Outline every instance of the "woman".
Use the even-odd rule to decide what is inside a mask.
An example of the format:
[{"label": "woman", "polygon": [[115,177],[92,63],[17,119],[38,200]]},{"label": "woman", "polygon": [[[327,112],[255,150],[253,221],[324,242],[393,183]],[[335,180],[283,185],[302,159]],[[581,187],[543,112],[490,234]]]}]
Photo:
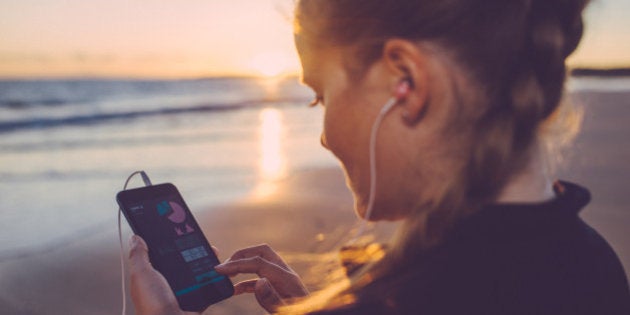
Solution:
[{"label": "woman", "polygon": [[[575,184],[552,181],[547,171],[549,157],[545,145],[566,116],[559,106],[566,74],[565,60],[576,48],[582,35],[582,13],[587,0],[448,0],[302,0],[297,3],[295,38],[303,69],[303,81],[315,91],[318,102],[326,107],[322,144],[342,162],[358,215],[367,220],[403,220],[404,224],[383,258],[359,269],[348,281],[309,297],[298,276],[266,245],[241,250],[215,269],[224,274],[256,273],[261,278],[236,284],[235,293],[252,292],[267,311],[318,314],[630,314],[629,293],[624,271],[610,246],[576,215],[589,201],[588,190]],[[163,279],[148,263],[145,244],[134,236],[131,249],[133,297],[138,314],[173,314],[181,312]]]}]

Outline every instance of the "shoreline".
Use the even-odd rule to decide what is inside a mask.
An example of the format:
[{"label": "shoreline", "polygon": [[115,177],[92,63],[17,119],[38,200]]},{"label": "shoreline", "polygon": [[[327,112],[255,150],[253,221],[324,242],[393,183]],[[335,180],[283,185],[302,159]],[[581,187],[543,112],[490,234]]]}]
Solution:
[{"label": "shoreline", "polygon": [[[0,264],[16,260],[27,259],[38,255],[50,253],[61,250],[72,245],[77,242],[81,242],[87,239],[92,239],[101,237],[111,229],[111,224],[108,222],[102,222],[79,230],[72,235],[56,238],[35,246],[25,246],[11,249],[4,251],[0,251]],[[84,238],[76,240],[78,239],[76,238],[81,235],[87,236]],[[123,218],[122,224],[126,224]]]},{"label": "shoreline", "polygon": [[630,76],[630,68],[626,67],[596,68],[578,67],[570,70],[571,77],[605,77],[609,78],[622,77],[626,77]]}]

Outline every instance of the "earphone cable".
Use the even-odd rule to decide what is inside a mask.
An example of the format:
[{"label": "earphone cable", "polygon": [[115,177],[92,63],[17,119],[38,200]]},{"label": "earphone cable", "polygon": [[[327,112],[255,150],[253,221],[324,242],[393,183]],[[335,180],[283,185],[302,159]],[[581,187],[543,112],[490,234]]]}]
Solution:
[{"label": "earphone cable", "polygon": [[370,136],[369,147],[370,180],[370,188],[368,205],[364,217],[356,233],[351,242],[352,243],[356,242],[359,237],[364,233],[368,222],[373,210],[375,200],[377,177],[376,154],[376,146],[378,131],[382,121],[390,110],[394,107],[398,101],[398,98],[392,96],[381,109],[372,127]]},{"label": "earphone cable", "polygon": [[[124,258],[124,251],[122,238],[121,219],[122,213],[122,209],[123,208],[119,207],[118,212],[118,230],[120,249],[121,280],[122,306],[122,315],[126,315],[126,286]],[[123,190],[126,190],[130,181],[135,175],[140,174],[144,182],[145,186],[151,186],[151,182],[147,174],[143,171],[136,171],[131,174],[127,178],[123,187]]]}]

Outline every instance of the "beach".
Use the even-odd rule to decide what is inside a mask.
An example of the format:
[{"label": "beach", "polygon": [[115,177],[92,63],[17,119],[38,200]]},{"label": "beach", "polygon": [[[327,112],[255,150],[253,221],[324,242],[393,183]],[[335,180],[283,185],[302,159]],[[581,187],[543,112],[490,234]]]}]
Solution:
[{"label": "beach", "polygon": [[[221,258],[225,259],[237,249],[266,242],[290,258],[299,253],[320,253],[334,248],[335,242],[343,237],[353,226],[355,219],[352,209],[352,198],[345,188],[342,173],[337,169],[322,169],[296,174],[277,184],[277,192],[268,196],[247,198],[235,203],[195,214],[207,237],[219,250]],[[1,262],[0,308],[3,314],[111,314],[120,312],[120,270],[118,236],[115,228],[100,233],[82,237],[62,246]],[[250,314],[261,314],[251,296],[240,296],[218,304],[208,310],[208,314]],[[300,272],[306,272],[308,261],[293,259],[293,266]],[[128,229],[124,230],[125,249],[130,235]]]},{"label": "beach", "polygon": [[[163,161],[154,162],[157,178],[183,184],[182,194],[189,202],[209,241],[219,249],[221,258],[225,259],[236,250],[246,246],[267,243],[284,255],[297,272],[306,276],[309,286],[315,286],[315,277],[309,274],[317,260],[316,253],[330,252],[357,227],[357,220],[353,212],[351,195],[345,186],[343,174],[330,155],[320,148],[317,141],[321,120],[287,105],[282,105],[264,114],[260,108],[242,110],[216,120],[219,125],[227,119],[249,119],[255,122],[280,115],[285,122],[286,143],[279,160],[286,159],[279,166],[271,159],[266,167],[263,159],[224,157],[203,169],[202,158],[192,166],[182,165],[178,172],[155,166],[167,163]],[[121,307],[119,245],[114,212],[109,212],[105,217],[108,221],[97,220],[89,224],[86,218],[71,223],[66,229],[76,231],[48,239],[45,233],[38,234],[42,246],[30,235],[27,227],[3,234],[5,246],[12,247],[0,256],[0,314],[119,314]],[[581,89],[572,93],[571,98],[585,109],[583,129],[558,170],[558,178],[578,183],[590,189],[593,197],[591,204],[580,214],[585,221],[598,230],[617,252],[626,270],[630,270],[630,239],[626,236],[630,223],[630,195],[626,192],[630,184],[630,125],[626,124],[630,117],[630,87],[623,91]],[[204,314],[263,314],[252,296],[244,295],[229,299],[209,308]],[[115,209],[112,196],[122,183],[126,169],[136,167],[127,161],[128,167],[115,169],[116,180],[101,174],[99,187],[113,185],[102,200],[80,200],[105,209]],[[226,182],[210,184],[197,173],[208,171],[219,176],[219,169],[238,169],[245,166],[252,168],[251,172],[226,173],[225,180],[238,177],[238,188],[222,191]],[[238,151],[263,143],[255,133],[250,135],[246,129],[238,129]],[[377,234],[386,237],[396,225],[379,224]],[[227,148],[235,139],[227,137],[216,145]],[[130,229],[123,225],[125,256]],[[212,136],[212,130],[204,130],[208,138],[221,139],[225,136]],[[18,177],[3,169],[4,180]],[[199,149],[190,153],[208,156],[208,152]],[[129,308],[127,314],[133,314],[131,301],[128,296]],[[165,153],[162,149],[153,147],[157,155]],[[109,165],[102,164],[101,172],[106,173]],[[307,121],[309,131],[300,131]],[[187,136],[190,131],[182,130],[178,134]],[[21,233],[31,240],[20,241]],[[253,149],[263,155],[264,149]],[[12,228],[6,222],[3,227]],[[223,198],[213,196],[220,193]]]}]

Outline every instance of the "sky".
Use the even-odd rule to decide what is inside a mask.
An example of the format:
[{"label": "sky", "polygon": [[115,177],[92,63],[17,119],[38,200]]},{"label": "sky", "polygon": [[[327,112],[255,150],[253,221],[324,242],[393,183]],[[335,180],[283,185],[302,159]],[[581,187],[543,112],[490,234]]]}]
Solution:
[{"label": "sky", "polygon": [[[292,0],[0,0],[0,77],[53,77],[76,76],[99,77],[195,77],[243,75],[270,75],[299,72],[299,64],[292,41]],[[586,32],[581,45],[569,62],[572,66],[591,67],[611,67],[630,66],[630,0],[594,0],[586,14]]]}]

